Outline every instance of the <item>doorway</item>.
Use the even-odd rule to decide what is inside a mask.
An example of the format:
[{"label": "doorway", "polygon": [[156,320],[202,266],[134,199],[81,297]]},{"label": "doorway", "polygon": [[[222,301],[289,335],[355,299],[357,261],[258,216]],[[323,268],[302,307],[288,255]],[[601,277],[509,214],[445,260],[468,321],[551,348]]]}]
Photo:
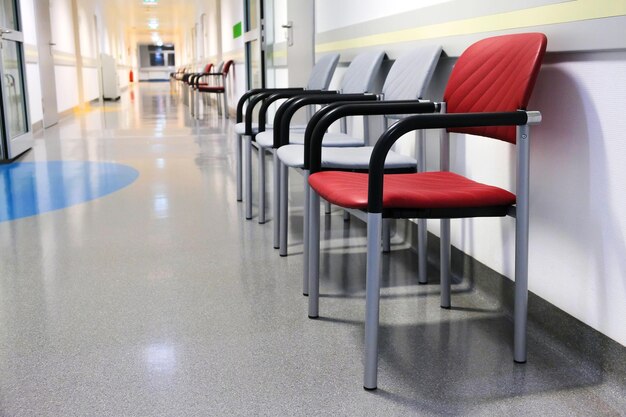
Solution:
[{"label": "doorway", "polygon": [[314,52],[315,24],[314,18],[315,14],[315,8],[314,1],[306,0],[290,0],[286,2],[287,4],[287,16],[288,22],[282,26],[287,30],[287,56],[288,78],[289,86],[300,87],[306,85],[315,60]]}]

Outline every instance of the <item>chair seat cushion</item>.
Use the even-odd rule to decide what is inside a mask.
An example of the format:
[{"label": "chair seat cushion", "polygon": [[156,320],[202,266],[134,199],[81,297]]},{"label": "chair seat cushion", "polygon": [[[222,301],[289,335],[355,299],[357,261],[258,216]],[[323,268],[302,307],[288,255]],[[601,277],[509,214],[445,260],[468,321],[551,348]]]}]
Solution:
[{"label": "chair seat cushion", "polygon": [[302,168],[304,165],[304,145],[294,144],[290,144],[281,147],[276,151],[279,159],[284,164],[289,167],[296,168]]},{"label": "chair seat cushion", "polygon": [[[235,126],[234,130],[237,135],[241,135],[245,134],[245,123],[243,122],[239,122],[241,123],[236,123]],[[303,131],[306,129],[306,125],[295,125],[291,127],[291,130],[296,131]],[[253,122],[252,125],[252,129],[254,134],[258,133],[258,123]],[[273,128],[273,124],[266,124],[266,130],[269,130]]]},{"label": "chair seat cushion", "polygon": [[[244,122],[240,122],[235,124],[234,130],[237,135],[241,135],[245,134],[245,124]],[[253,133],[257,133],[258,131],[258,123],[252,123],[252,127]]]},{"label": "chair seat cushion", "polygon": [[[448,172],[426,172],[413,174],[390,174],[384,176],[383,199],[383,205],[384,209],[403,208],[421,209],[485,207],[498,206],[507,206],[515,203],[515,195],[505,190],[476,182],[454,173]],[[309,184],[320,196],[331,203],[345,208],[366,209],[368,200],[368,174],[336,171],[325,171],[312,174],[309,178]]]},{"label": "chair seat cushion", "polygon": [[273,147],[273,141],[274,137],[273,130],[271,129],[258,133],[255,137],[255,142],[256,140],[258,146],[262,148],[269,148]]},{"label": "chair seat cushion", "polygon": [[[347,147],[364,146],[364,140],[361,138],[351,136],[344,133],[333,133],[329,132],[324,135],[323,146],[334,147]],[[304,135],[305,137],[304,130],[301,132],[290,132],[289,143],[292,144],[297,144],[304,145]]]},{"label": "chair seat cushion", "polygon": [[[322,166],[325,168],[331,168],[349,170],[368,170],[370,159],[373,147],[363,147],[324,147],[322,150]],[[304,165],[304,145],[291,144],[279,148],[277,152],[279,158],[285,165],[295,168],[302,168]],[[391,169],[414,168],[417,164],[416,160],[410,157],[391,151],[388,156],[385,162],[385,167]]]},{"label": "chair seat cushion", "polygon": [[[322,167],[329,168],[356,170],[368,170],[373,147],[369,146],[362,146],[364,147],[344,148],[335,147],[331,148],[323,148],[322,153]],[[413,158],[396,152],[390,151],[385,161],[385,168],[393,169],[410,168],[415,168],[418,162]]]}]

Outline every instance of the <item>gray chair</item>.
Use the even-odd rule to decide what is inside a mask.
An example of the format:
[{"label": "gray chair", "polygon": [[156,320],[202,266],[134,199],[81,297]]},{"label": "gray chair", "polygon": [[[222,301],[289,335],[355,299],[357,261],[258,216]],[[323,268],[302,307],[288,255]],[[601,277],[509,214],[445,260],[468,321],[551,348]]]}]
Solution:
[{"label": "gray chair", "polygon": [[[409,103],[424,97],[426,89],[433,74],[441,53],[441,47],[437,45],[419,47],[401,56],[395,61],[386,78],[382,91],[384,103],[402,102],[410,99]],[[284,165],[302,170],[304,180],[305,198],[303,231],[304,245],[303,293],[308,294],[309,270],[308,264],[309,260],[310,192],[308,180],[308,168],[305,164],[305,152],[304,145],[291,144],[280,147],[277,151],[278,158]],[[328,169],[358,172],[367,172],[373,146],[362,147],[324,147],[322,153],[322,168]],[[397,173],[416,172],[417,168],[424,169],[424,163],[419,164],[415,158],[391,151],[385,162],[385,169],[390,173]],[[383,240],[384,250],[389,252],[390,246],[389,224],[385,221],[384,225]],[[385,129],[390,122],[402,118],[402,114],[384,115]],[[426,282],[426,273],[425,268],[420,274],[420,282]],[[419,224],[420,237],[426,229],[424,221]],[[280,201],[280,206],[283,211],[288,203],[286,199]],[[418,144],[418,153],[423,156],[422,149]],[[286,232],[281,229],[281,235]],[[425,265],[426,261],[419,264]],[[425,252],[419,256],[425,256]]]},{"label": "gray chair", "polygon": [[[247,136],[246,147],[246,159],[247,163],[245,192],[246,194],[245,204],[246,218],[250,219],[252,215],[251,156],[252,140],[254,136],[259,130],[258,123],[253,123],[250,129],[250,132],[246,132],[246,125],[243,120],[244,114],[244,107],[248,101],[259,94],[284,91],[287,89],[279,89],[271,88],[269,89],[258,89],[252,90],[243,95],[239,101],[237,109],[237,121],[234,128],[237,148],[236,154],[237,196],[237,201],[242,201],[243,189],[243,169],[242,140],[243,136]],[[326,90],[329,85],[336,67],[339,60],[339,54],[328,54],[321,57],[312,69],[307,85],[305,89],[313,91],[318,90]],[[270,124],[265,128],[271,128]]]},{"label": "gray chair", "polygon": [[[274,201],[273,208],[274,230],[274,247],[279,249],[280,256],[287,256],[287,213],[288,165],[280,163],[274,144],[274,131],[266,131],[257,133],[256,138],[257,145],[262,149],[271,150],[274,154]],[[374,80],[381,68],[385,53],[381,51],[365,52],[358,55],[353,59],[344,75],[340,85],[340,95],[360,95],[371,91]],[[366,145],[363,138],[356,138],[345,133],[345,124],[342,124],[342,133],[329,133],[324,146],[341,148],[346,147],[357,147]],[[304,130],[295,131],[289,130],[290,142],[302,148],[304,141]],[[265,178],[259,175],[259,206],[263,207],[265,203],[264,191],[265,185]],[[331,95],[328,100],[336,100]]]}]

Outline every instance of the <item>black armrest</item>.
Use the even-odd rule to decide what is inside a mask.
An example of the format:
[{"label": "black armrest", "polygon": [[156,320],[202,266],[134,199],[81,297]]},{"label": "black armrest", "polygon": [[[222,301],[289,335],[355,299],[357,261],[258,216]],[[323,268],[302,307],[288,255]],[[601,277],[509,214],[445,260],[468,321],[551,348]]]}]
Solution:
[{"label": "black armrest", "polygon": [[273,147],[277,148],[289,143],[289,128],[291,120],[296,111],[305,106],[319,104],[328,104],[340,102],[353,102],[374,101],[379,99],[379,96],[375,94],[363,93],[365,94],[348,94],[326,95],[300,96],[288,100],[279,107],[274,119],[274,140]]},{"label": "black armrest", "polygon": [[251,97],[248,104],[245,116],[245,135],[250,136],[253,134],[252,128],[253,118],[253,109],[257,104],[273,94],[274,93],[268,92],[261,92],[263,93],[258,93]]},{"label": "black armrest", "polygon": [[[263,101],[275,94],[275,92],[268,91],[259,93],[252,97],[248,105],[245,117],[245,135],[252,135],[252,129],[253,109],[258,103]],[[297,91],[291,92],[285,91],[282,93],[286,94],[301,95],[322,94],[327,92],[323,90],[303,90],[301,91]]]},{"label": "black armrest", "polygon": [[267,92],[295,91],[304,91],[304,88],[272,88],[268,89],[259,88],[255,89],[252,89],[243,94],[239,100],[237,105],[236,122],[239,123],[243,122],[243,107],[248,100],[253,96],[260,93]]},{"label": "black armrest", "polygon": [[265,130],[265,126],[267,119],[267,111],[270,105],[281,99],[287,99],[297,97],[322,96],[331,95],[336,96],[341,93],[337,91],[327,90],[305,90],[301,91],[287,91],[273,94],[265,99],[259,111],[258,119],[259,123],[259,132]]},{"label": "black armrest", "polygon": [[400,137],[409,132],[421,129],[434,129],[468,127],[525,125],[529,119],[526,111],[516,111],[514,112],[488,113],[470,113],[448,114],[420,115],[409,117],[396,123],[383,133],[373,150],[369,167],[368,190],[368,213],[382,213],[382,207],[384,162],[391,147]]},{"label": "black armrest", "polygon": [[433,113],[439,111],[439,104],[431,102],[427,102],[415,100],[404,100],[400,101],[383,101],[368,103],[351,103],[347,104],[341,103],[330,105],[316,113],[307,126],[305,133],[305,150],[304,169],[310,169],[311,173],[318,172],[321,168],[322,139],[325,133],[330,126],[336,121],[344,117],[351,116],[383,115],[392,114],[390,115],[425,113]]}]

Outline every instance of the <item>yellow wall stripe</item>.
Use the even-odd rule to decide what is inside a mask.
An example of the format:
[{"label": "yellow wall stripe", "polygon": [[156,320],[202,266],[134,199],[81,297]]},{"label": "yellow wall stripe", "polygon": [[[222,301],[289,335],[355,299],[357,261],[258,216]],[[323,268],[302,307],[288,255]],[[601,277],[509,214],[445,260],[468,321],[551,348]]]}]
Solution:
[{"label": "yellow wall stripe", "polygon": [[605,18],[626,15],[626,0],[578,0],[503,13],[424,26],[408,29],[325,43],[316,45],[316,53],[345,50],[355,48],[445,37],[536,26],[575,22],[585,20]]}]

